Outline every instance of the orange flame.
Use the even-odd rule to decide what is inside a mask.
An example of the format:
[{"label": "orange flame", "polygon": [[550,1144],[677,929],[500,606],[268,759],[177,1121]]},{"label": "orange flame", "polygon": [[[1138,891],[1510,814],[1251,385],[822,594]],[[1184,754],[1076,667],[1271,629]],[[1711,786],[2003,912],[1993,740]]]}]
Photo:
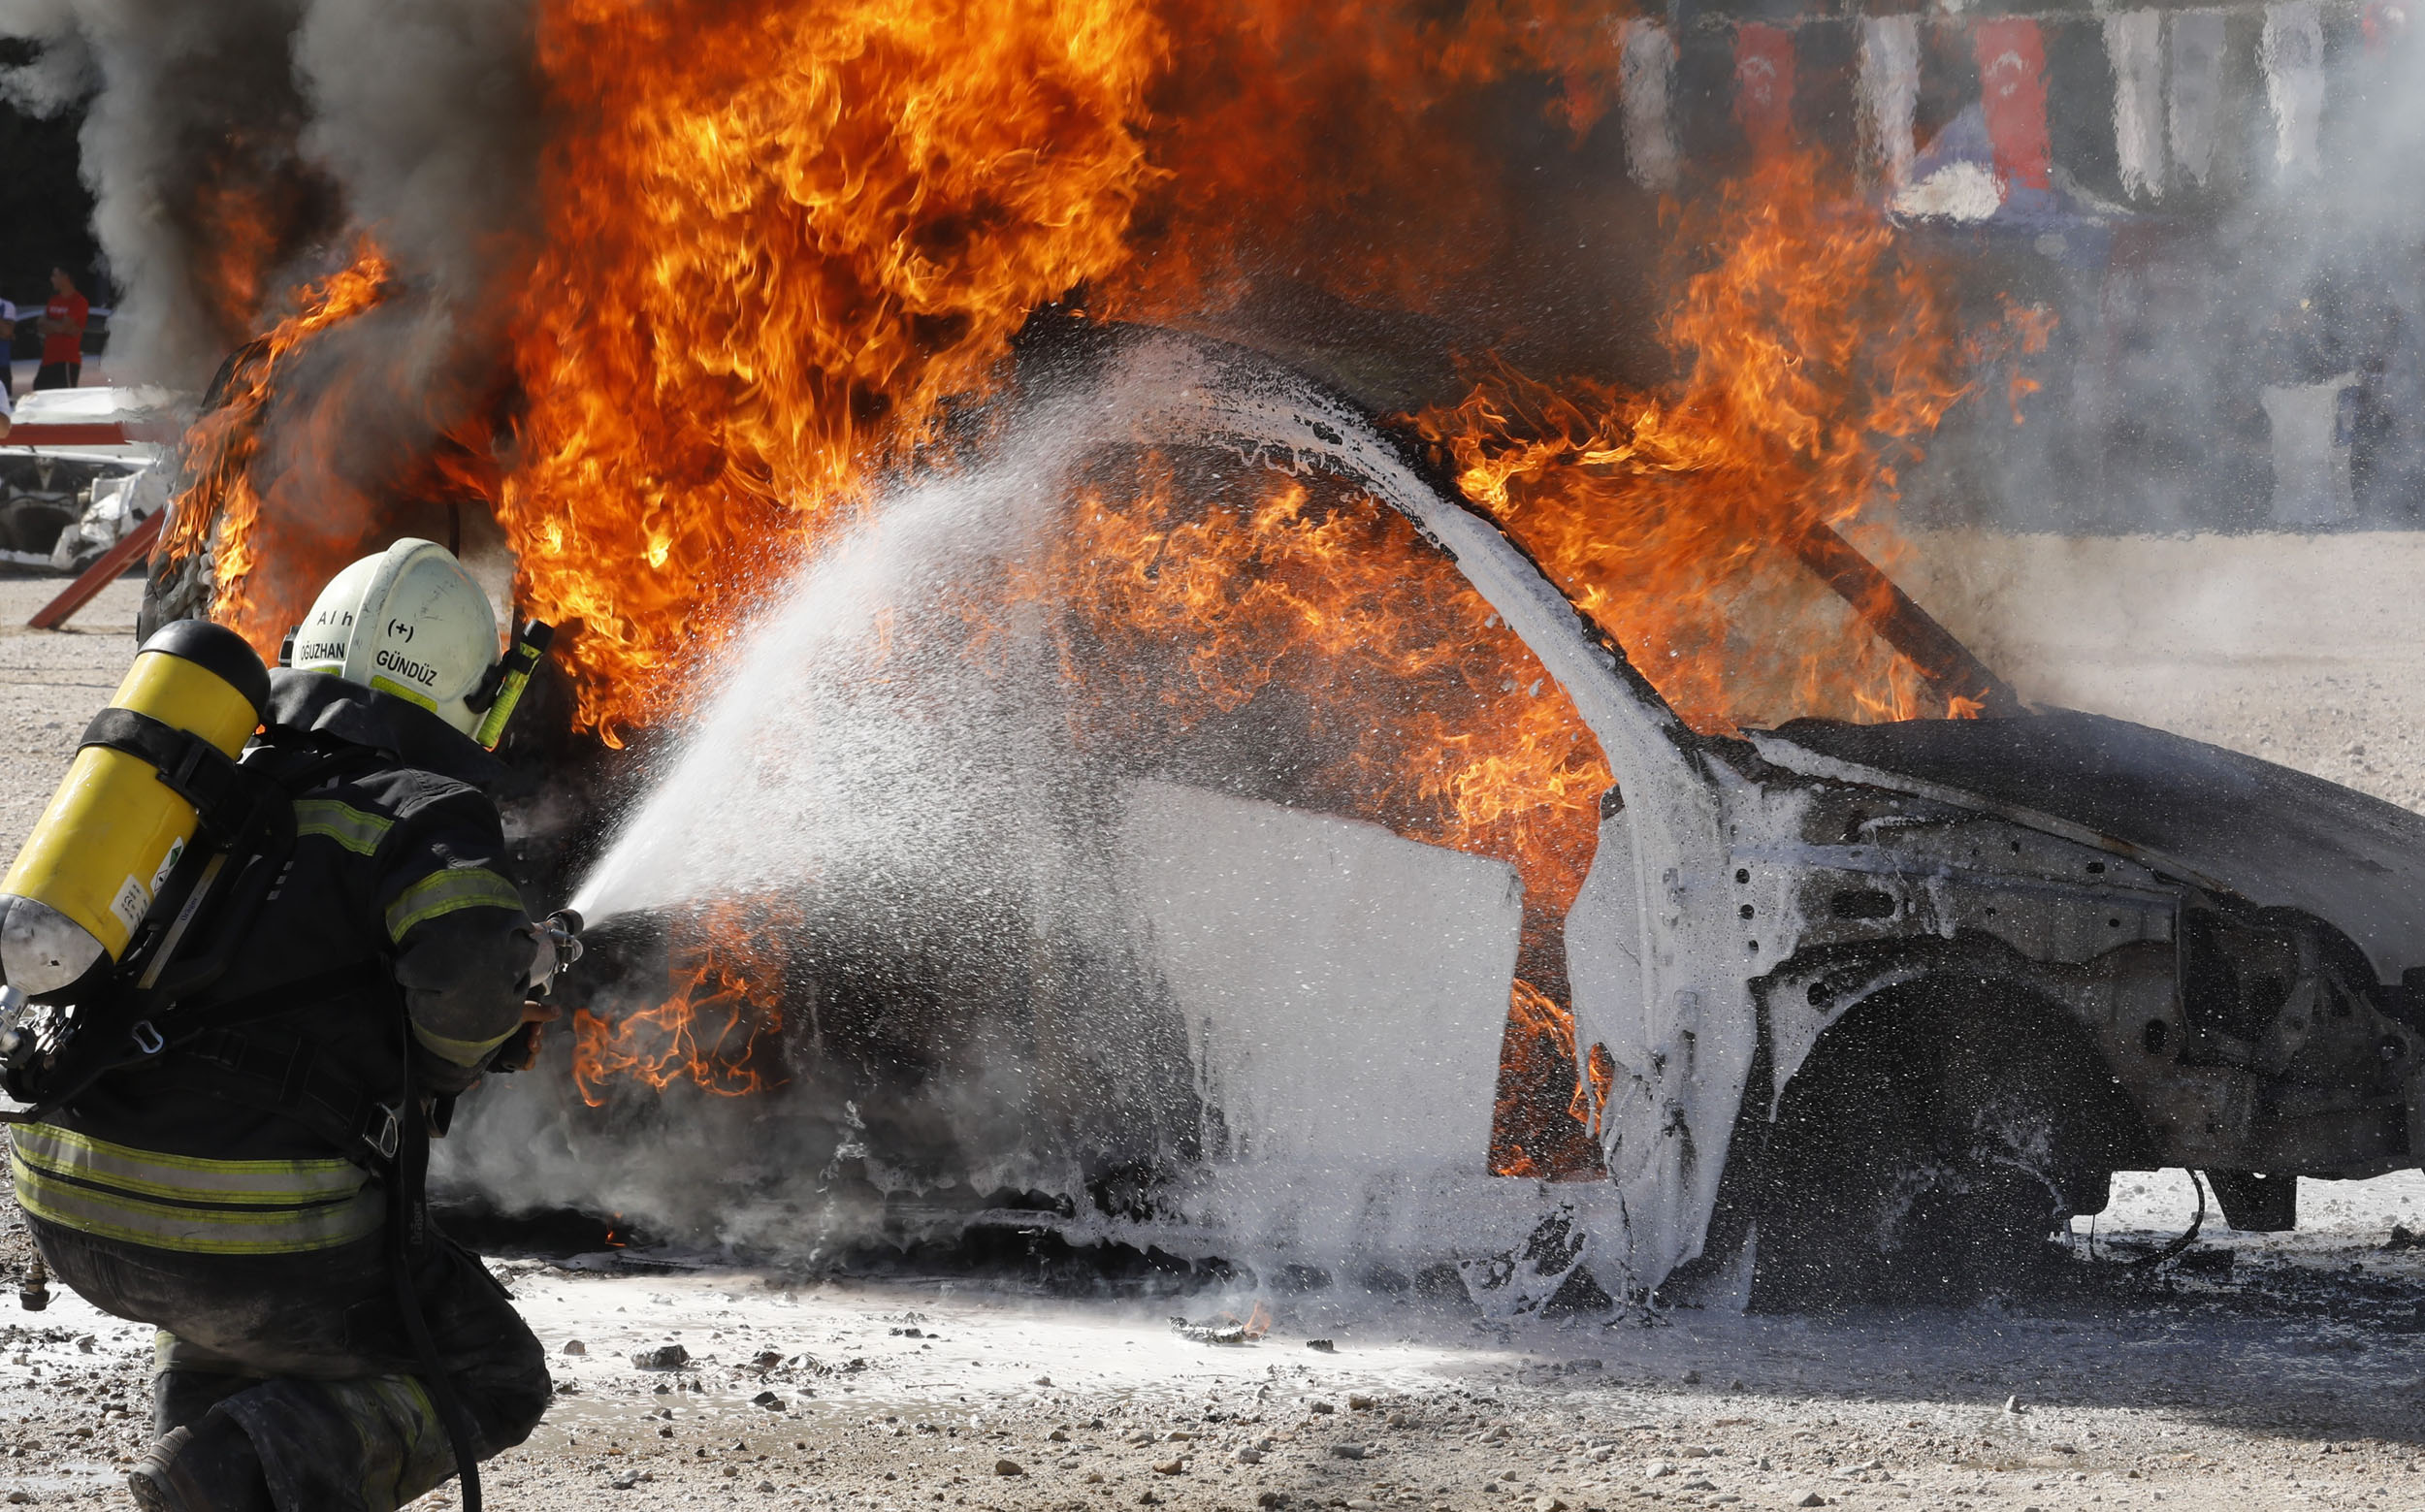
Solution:
[{"label": "orange flame", "polygon": [[1031,307],[1119,266],[1130,207],[1148,171],[1129,126],[1166,45],[1146,12],[1109,0],[843,0],[783,8],[691,0],[635,8],[620,0],[558,0],[542,9],[539,65],[566,122],[542,162],[546,232],[514,358],[526,396],[521,463],[499,506],[517,557],[525,612],[579,626],[568,644],[581,724],[616,736],[663,713],[659,693],[739,602],[859,500],[870,469],[931,437],[947,398],[983,387]]},{"label": "orange flame", "polygon": [[1579,604],[1611,630],[1682,717],[1704,731],[1798,714],[1908,718],[1922,714],[1917,677],[1797,563],[1790,548],[1812,521],[1840,526],[1895,491],[1897,449],[1910,450],[1967,391],[1952,318],[1932,281],[1898,256],[1888,225],[1825,195],[1820,165],[1794,158],[1732,184],[1679,241],[1719,248],[1714,265],[1691,276],[1660,332],[1683,372],[1665,392],[1633,393],[1583,381],[1553,388],[1504,370],[1489,373],[1463,404],[1423,414],[1420,429],[1451,457],[1461,488],[1522,541]]},{"label": "orange flame", "polygon": [[377,306],[390,292],[392,270],[381,252],[365,238],[347,268],[300,291],[297,310],[235,359],[223,404],[201,416],[182,442],[187,484],[172,502],[166,551],[180,559],[210,545],[214,579],[211,618],[238,630],[265,655],[274,650],[292,615],[292,605],[257,603],[250,583],[264,544],[256,536],[268,476],[257,474],[266,412],[288,369],[317,337]]},{"label": "orange flame", "polygon": [[1178,500],[1171,480],[1148,469],[1132,500],[1083,498],[1058,544],[1051,588],[1066,607],[1060,659],[1093,742],[1122,747],[1135,761],[1180,746],[1198,725],[1271,692],[1298,713],[1318,762],[1300,771],[1310,800],[1368,818],[1433,844],[1509,859],[1526,873],[1528,905],[1560,916],[1577,891],[1595,845],[1599,800],[1613,779],[1596,744],[1531,651],[1404,518],[1364,498],[1318,498],[1299,479],[1274,478],[1249,505]]},{"label": "orange flame", "polygon": [[573,1077],[584,1101],[593,1108],[604,1105],[606,1081],[625,1077],[660,1091],[678,1080],[687,1080],[717,1096],[737,1097],[768,1090],[784,1079],[775,1062],[785,1020],[781,1006],[786,958],[781,920],[760,910],[722,906],[676,921],[671,946],[680,979],[671,997],[656,1008],[612,1020],[584,1009],[573,1013]]}]

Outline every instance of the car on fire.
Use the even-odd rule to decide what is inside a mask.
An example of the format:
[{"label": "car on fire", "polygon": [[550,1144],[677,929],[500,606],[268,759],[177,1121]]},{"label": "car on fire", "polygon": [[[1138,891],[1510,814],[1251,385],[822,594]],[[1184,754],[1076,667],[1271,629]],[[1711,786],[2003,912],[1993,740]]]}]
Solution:
[{"label": "car on fire", "polygon": [[[1504,1180],[1479,1170],[1517,950],[1520,880],[1504,864],[1162,770],[1128,774],[1101,861],[1140,918],[1141,959],[1105,965],[1086,929],[1030,929],[1016,894],[889,898],[865,932],[782,969],[790,1021],[805,1026],[790,1093],[652,1102],[680,1069],[661,1062],[621,1110],[604,1079],[614,995],[654,978],[609,941],[572,985],[581,1034],[565,1076],[483,1100],[453,1180],[501,1209],[585,1207],[700,1227],[729,1245],[791,1232],[881,1234],[914,1256],[938,1235],[989,1231],[1014,1249],[1114,1241],[1174,1265],[1219,1260],[1303,1280],[1349,1268],[1390,1290],[1440,1282],[1506,1311],[1654,1301],[1786,1307],[1855,1299],[1960,1297],[2025,1277],[2071,1217],[2103,1209],[2116,1172],[2180,1166],[2203,1173],[2237,1228],[2291,1227],[2299,1177],[2360,1178],[2416,1166],[2425,1085],[2425,818],[2284,767],[2124,722],[1988,697],[1988,718],[1857,724],[1806,719],[1729,735],[1692,729],[1605,631],[1412,443],[1338,391],[1260,353],[1168,332],[1120,331],[1076,342],[1035,385],[1110,397],[1057,410],[1052,424],[1103,448],[1152,444],[1335,478],[1406,519],[1557,681],[1612,771],[1588,869],[1562,922],[1574,1065],[1592,1068],[1602,1180]],[[558,791],[512,821],[541,891],[595,813]],[[1923,662],[1959,667],[1966,655],[1900,595],[1869,595],[1902,620],[1881,631]],[[769,725],[704,783],[723,808],[749,813],[759,752],[792,737]],[[195,612],[208,563],[157,563],[146,617]],[[1876,571],[1832,537],[1805,561],[1831,578]],[[582,1158],[584,1146],[619,1142],[656,1161]]]}]

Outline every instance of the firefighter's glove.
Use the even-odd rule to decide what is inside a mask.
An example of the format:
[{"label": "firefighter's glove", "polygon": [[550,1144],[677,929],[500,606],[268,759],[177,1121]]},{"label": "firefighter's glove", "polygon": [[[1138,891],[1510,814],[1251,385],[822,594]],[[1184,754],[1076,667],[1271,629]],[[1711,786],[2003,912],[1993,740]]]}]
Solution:
[{"label": "firefighter's glove", "polygon": [[525,1000],[523,1024],[491,1055],[484,1068],[489,1072],[508,1074],[528,1069],[536,1059],[542,1046],[544,1024],[560,1019],[563,1012],[553,1005],[532,1000]]}]

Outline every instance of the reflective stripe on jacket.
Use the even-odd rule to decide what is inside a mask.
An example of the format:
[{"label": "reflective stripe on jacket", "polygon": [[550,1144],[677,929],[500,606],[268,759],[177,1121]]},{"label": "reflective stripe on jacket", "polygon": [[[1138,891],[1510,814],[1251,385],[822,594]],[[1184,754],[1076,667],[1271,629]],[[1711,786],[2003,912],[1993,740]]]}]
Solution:
[{"label": "reflective stripe on jacket", "polygon": [[164,1154],[105,1141],[48,1124],[34,1123],[13,1129],[11,1170],[17,1203],[33,1217],[106,1239],[178,1252],[244,1255],[285,1254],[335,1247],[371,1236],[382,1223],[384,1200],[363,1170],[342,1159],[222,1160]]}]

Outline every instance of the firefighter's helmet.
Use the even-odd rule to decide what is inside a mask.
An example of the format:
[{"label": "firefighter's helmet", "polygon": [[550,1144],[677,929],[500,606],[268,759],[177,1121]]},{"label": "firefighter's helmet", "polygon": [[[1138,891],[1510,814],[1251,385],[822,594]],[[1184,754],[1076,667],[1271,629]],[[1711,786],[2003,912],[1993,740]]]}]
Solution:
[{"label": "firefighter's helmet", "polygon": [[327,585],[297,630],[290,662],[297,668],[327,673],[418,704],[468,735],[479,725],[481,714],[468,701],[501,657],[498,624],[487,595],[448,550],[431,541],[405,537],[379,554],[354,562]]}]

